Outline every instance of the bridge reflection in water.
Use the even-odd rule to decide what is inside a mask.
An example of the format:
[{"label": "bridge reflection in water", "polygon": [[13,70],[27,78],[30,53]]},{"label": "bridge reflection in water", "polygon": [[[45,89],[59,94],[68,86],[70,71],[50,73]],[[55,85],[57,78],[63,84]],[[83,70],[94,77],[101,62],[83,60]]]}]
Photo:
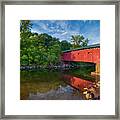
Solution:
[{"label": "bridge reflection in water", "polygon": [[96,76],[96,80],[94,82],[82,79],[82,78],[75,77],[70,75],[64,75],[62,76],[64,81],[68,84],[74,88],[78,90],[83,94],[85,99],[100,99],[100,85],[99,76]]},{"label": "bridge reflection in water", "polygon": [[85,80],[85,78],[82,78],[84,79],[74,76],[73,76],[69,73],[65,73],[64,71],[64,74],[59,72],[43,72],[37,71],[39,72],[33,71],[22,71],[21,74],[20,93],[20,99],[23,100],[84,100],[95,99],[99,100],[100,92],[100,87],[99,76],[94,79],[96,80],[88,81],[90,80]]}]

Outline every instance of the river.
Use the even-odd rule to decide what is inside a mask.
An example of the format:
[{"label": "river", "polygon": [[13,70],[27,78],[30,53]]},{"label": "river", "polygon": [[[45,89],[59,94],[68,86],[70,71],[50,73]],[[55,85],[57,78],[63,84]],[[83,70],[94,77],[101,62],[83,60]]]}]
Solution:
[{"label": "river", "polygon": [[25,71],[21,71],[20,76],[20,99],[23,100],[99,100],[100,98],[100,76],[92,76],[91,77],[90,72],[86,72],[86,69],[76,69],[78,70],[64,71],[43,71],[35,70]]}]

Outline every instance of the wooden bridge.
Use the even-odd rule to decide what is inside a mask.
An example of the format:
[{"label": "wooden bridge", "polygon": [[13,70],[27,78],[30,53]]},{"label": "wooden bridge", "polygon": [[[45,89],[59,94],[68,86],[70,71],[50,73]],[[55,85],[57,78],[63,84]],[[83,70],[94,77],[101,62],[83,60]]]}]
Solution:
[{"label": "wooden bridge", "polygon": [[96,45],[91,45],[89,46],[76,49],[63,51],[62,55],[61,56],[61,60],[64,62],[68,62],[72,61],[77,62],[86,62],[95,63],[96,65],[96,69],[95,73],[98,74],[100,73],[100,44],[94,44]]}]

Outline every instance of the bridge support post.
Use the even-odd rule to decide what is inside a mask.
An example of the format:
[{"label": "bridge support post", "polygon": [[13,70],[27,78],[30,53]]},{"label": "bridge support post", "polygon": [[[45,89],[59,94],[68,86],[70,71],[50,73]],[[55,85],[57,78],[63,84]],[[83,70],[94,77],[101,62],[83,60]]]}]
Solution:
[{"label": "bridge support post", "polygon": [[95,71],[97,75],[100,75],[100,63],[96,63],[96,71]]},{"label": "bridge support post", "polygon": [[100,63],[96,63],[95,68],[95,72],[91,72],[91,75],[100,75]]}]

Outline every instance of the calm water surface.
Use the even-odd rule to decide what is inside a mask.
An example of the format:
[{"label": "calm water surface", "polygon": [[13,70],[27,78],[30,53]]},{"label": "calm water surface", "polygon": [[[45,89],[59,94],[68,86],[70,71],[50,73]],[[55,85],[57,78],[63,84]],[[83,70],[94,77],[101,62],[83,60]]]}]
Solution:
[{"label": "calm water surface", "polygon": [[97,100],[100,99],[100,83],[99,76],[89,76],[91,75],[87,73],[83,76],[78,74],[79,72],[77,69],[76,72],[70,72],[62,71],[64,72],[52,71],[43,71],[45,72],[39,71],[21,71],[20,91],[20,99],[23,100],[76,100],[97,99]]}]

